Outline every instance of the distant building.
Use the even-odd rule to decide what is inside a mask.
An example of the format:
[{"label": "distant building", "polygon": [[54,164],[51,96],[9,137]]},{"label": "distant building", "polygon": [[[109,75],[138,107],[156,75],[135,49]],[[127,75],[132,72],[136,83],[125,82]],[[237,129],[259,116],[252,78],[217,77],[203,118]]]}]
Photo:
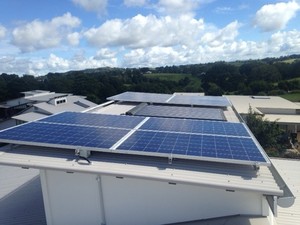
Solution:
[{"label": "distant building", "polygon": [[208,223],[217,224],[225,221],[229,223],[244,224],[275,225],[279,207],[289,208],[295,203],[295,197],[273,163],[267,156],[253,135],[234,110],[228,100],[224,97],[177,94],[170,95],[127,92],[119,95],[110,97],[108,102],[92,109],[86,113],[64,113],[0,132],[0,142],[9,144],[0,148],[0,164],[21,167],[26,169],[39,168],[45,213],[47,224],[105,224],[109,225],[124,224],[171,224],[175,223],[188,224],[192,221],[196,224]]},{"label": "distant building", "polygon": [[18,124],[35,120],[40,119],[53,114],[65,111],[69,111],[80,112],[96,106],[96,104],[85,99],[87,97],[70,94],[50,92],[50,91],[35,90],[33,91],[23,92],[24,96],[20,98],[7,101],[0,104],[0,108],[2,117],[8,118],[12,117],[16,122]]},{"label": "distant building", "polygon": [[274,121],[279,124],[281,128],[290,133],[298,134],[298,140],[300,143],[300,105],[289,101],[285,99],[278,96],[251,96],[229,95],[225,95],[231,102],[233,106],[240,115],[245,118],[245,117],[249,112],[250,107],[257,113],[262,115],[264,119],[266,119],[270,121]]}]

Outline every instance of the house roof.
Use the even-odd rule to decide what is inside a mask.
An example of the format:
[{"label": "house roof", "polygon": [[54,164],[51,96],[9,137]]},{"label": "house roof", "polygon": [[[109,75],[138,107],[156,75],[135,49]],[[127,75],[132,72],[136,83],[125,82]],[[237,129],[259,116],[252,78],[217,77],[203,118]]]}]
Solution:
[{"label": "house roof", "polygon": [[278,109],[276,108],[285,109],[300,109],[300,106],[283,98],[276,96],[260,96],[262,97],[256,96],[251,96],[231,95],[225,95],[231,102],[239,114],[248,114],[250,105],[252,108],[256,108],[259,113],[259,108],[269,108]]},{"label": "house roof", "polygon": [[48,116],[48,115],[43,114],[36,112],[30,112],[22,114],[12,117],[12,118],[16,120],[20,120],[23,121],[28,122],[36,120],[41,119]]},{"label": "house roof", "polygon": [[46,221],[44,209],[42,193],[40,181],[39,176],[39,171],[34,169],[23,169],[19,167],[0,166],[0,180],[6,182],[0,182],[0,224],[5,225],[9,225],[20,224],[29,225],[33,224],[46,225]]},{"label": "house roof", "polygon": [[[259,193],[266,195],[285,196],[285,192],[282,186],[284,183],[278,181],[274,175],[276,170],[272,164],[270,167],[260,166],[260,170],[255,170],[252,166],[246,165],[240,165],[216,162],[195,161],[184,159],[174,159],[171,165],[167,159],[147,156],[129,155],[98,152],[93,152],[89,159],[93,163],[89,164],[84,160],[77,160],[74,150],[21,145],[13,146],[7,145],[0,148],[0,164],[7,165],[16,165],[27,168],[33,168],[59,170],[69,172],[91,173],[115,176],[136,178],[176,183],[211,187],[223,189],[225,191],[246,191]],[[97,113],[107,113],[111,114],[117,110],[121,115],[136,105],[134,104],[129,105],[123,104],[110,104],[97,108]]]},{"label": "house roof", "polygon": [[73,150],[65,149],[56,149],[40,147],[24,146],[20,145],[13,148],[7,146],[1,147],[0,158],[0,164],[13,165],[17,165],[32,168],[41,168],[77,172],[83,172],[117,176],[132,177],[169,182],[174,182],[220,188],[226,190],[258,192],[264,194],[281,196],[284,194],[276,182],[275,178],[272,175],[272,167],[261,166],[258,172],[251,166],[228,164],[223,163],[203,162],[199,163],[198,161],[175,159],[172,164],[169,164],[167,159],[154,157],[148,157],[118,154],[112,153],[103,153],[95,152],[88,158],[93,162],[88,166],[84,160],[78,162]]},{"label": "house roof", "polygon": [[69,96],[67,97],[67,101],[68,102],[56,105],[55,105],[45,102],[35,104],[34,106],[38,108],[51,114],[53,114],[65,111],[69,111],[80,112],[85,110],[88,108],[97,106],[98,105],[85,99],[80,96]]},{"label": "house roof", "polygon": [[278,216],[276,219],[278,225],[298,225],[300,220],[300,165],[300,160],[282,159],[278,158],[275,158],[271,159],[272,162],[276,167],[278,171],[289,187],[295,196],[295,200],[294,204],[290,207],[289,208],[285,208],[278,206]]},{"label": "house roof", "polygon": [[300,124],[300,114],[294,115],[275,114],[265,114],[264,117],[264,119],[266,119],[270,121],[276,121],[277,123],[292,124]]}]

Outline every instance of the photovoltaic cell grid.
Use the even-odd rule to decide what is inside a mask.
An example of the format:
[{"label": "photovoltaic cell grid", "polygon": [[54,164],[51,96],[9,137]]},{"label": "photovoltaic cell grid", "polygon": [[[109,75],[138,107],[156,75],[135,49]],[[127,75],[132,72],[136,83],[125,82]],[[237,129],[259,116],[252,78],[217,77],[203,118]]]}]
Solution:
[{"label": "photovoltaic cell grid", "polygon": [[126,128],[130,129],[133,128],[141,122],[144,118],[145,117],[132,117],[113,115],[107,115],[101,114],[103,115],[89,113],[67,112],[63,112],[65,113],[61,113],[54,116],[47,117],[43,119],[39,120],[39,122],[57,123],[64,124],[76,125],[85,126],[105,127],[122,128]]},{"label": "photovoltaic cell grid", "polygon": [[175,104],[192,105],[209,106],[226,107],[231,105],[227,98],[219,96],[189,96],[179,95],[175,95],[167,102],[170,103]]},{"label": "photovoltaic cell grid", "polygon": [[71,125],[31,122],[5,131],[0,133],[0,139],[8,140],[12,140],[16,144],[21,143],[19,144],[40,145],[50,147],[64,147],[70,148],[70,146],[77,148],[78,147],[110,148],[111,146],[129,132],[129,130],[124,129],[102,128]]},{"label": "photovoltaic cell grid", "polygon": [[266,160],[258,149],[256,145],[251,138],[234,137],[210,136],[204,135],[188,134],[170,133],[166,132],[144,131],[138,130],[117,148],[123,150],[128,150],[136,152],[141,152],[145,154],[170,155],[174,157],[195,159],[196,158],[209,159],[212,161],[224,161],[228,160],[233,163],[236,160],[242,162],[266,162]]},{"label": "photovoltaic cell grid", "polygon": [[139,92],[126,92],[107,98],[109,100],[123,101],[134,102],[142,102],[159,103],[163,103],[167,101],[168,99],[172,97],[172,95],[166,94],[147,93]]},{"label": "photovoltaic cell grid", "polygon": [[225,120],[224,114],[222,109],[214,108],[203,108],[189,107],[171,106],[149,105],[147,105],[139,110],[133,115],[140,116],[160,117],[173,118],[183,118],[196,119],[217,120]]},{"label": "photovoltaic cell grid", "polygon": [[[253,165],[257,163],[268,165],[270,163],[267,158],[263,156],[263,152],[251,137],[246,129],[242,124],[234,123],[193,120],[172,119],[158,118],[150,118],[146,121],[139,122],[145,117],[116,116],[108,117],[106,115],[92,114],[78,115],[81,113],[62,113],[42,120],[26,124],[0,132],[0,141],[8,143],[33,145],[39,146],[69,148],[73,149],[82,148],[98,151],[105,151],[131,154],[169,157],[171,155],[178,158],[216,161],[233,163],[248,164]],[[101,121],[107,119],[107,127],[105,127],[103,122],[96,123],[92,126],[84,121],[90,116],[96,120],[95,115]],[[126,118],[129,122],[134,117],[140,119],[123,126],[127,128],[114,128],[111,126],[118,126],[112,120],[118,120],[121,127]],[[77,120],[73,120],[69,117],[77,117]],[[139,126],[137,130],[131,128]],[[125,136],[132,132],[130,136]],[[76,124],[67,124],[72,122]]]},{"label": "photovoltaic cell grid", "polygon": [[205,96],[185,95],[181,95],[157,94],[153,93],[133,92],[125,92],[108,98],[106,99],[111,100],[118,101],[137,102],[141,102],[156,103],[167,104],[186,105],[209,106],[222,107],[226,107],[231,105],[227,98],[219,96]]},{"label": "photovoltaic cell grid", "polygon": [[185,133],[208,134],[216,135],[235,136],[250,137],[250,135],[242,123],[237,123],[223,122],[213,121],[193,120],[175,119],[159,118],[151,117],[146,123],[142,125],[140,129],[147,130],[158,131],[181,132]]}]

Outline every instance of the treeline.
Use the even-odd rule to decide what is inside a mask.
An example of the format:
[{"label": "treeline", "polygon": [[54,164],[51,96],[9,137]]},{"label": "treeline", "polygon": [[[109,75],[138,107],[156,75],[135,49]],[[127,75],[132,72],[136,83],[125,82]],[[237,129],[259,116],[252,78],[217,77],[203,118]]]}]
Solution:
[{"label": "treeline", "polygon": [[[153,68],[106,68],[90,69],[79,71],[71,71],[64,73],[50,73],[44,76],[36,77],[28,75],[19,76],[14,74],[8,74],[2,73],[0,76],[0,102],[20,96],[20,92],[37,89],[53,91],[63,93],[72,93],[78,95],[85,95],[90,100],[97,103],[101,103],[109,96],[113,95],[126,91],[141,91],[146,92],[169,93],[184,91],[187,92],[204,92],[208,95],[237,94],[252,95],[279,95],[294,90],[300,90],[300,70],[300,55],[295,55],[291,56],[278,58],[269,58],[261,60],[238,61],[229,63],[221,62],[201,64],[174,66],[169,66]],[[151,74],[176,74],[189,75],[192,79],[183,75],[181,80],[167,79],[160,79],[156,76],[151,77]]]},{"label": "treeline", "polygon": [[148,92],[171,93],[180,90],[184,90],[183,88],[186,84],[184,77],[180,82],[147,78],[143,74],[140,69],[132,69],[106,68],[104,69],[97,69],[97,71],[90,70],[80,71],[72,71],[65,73],[50,73],[45,76],[40,77],[36,77],[28,75],[19,76],[14,74],[9,75],[4,73],[0,74],[0,102],[19,97],[21,96],[20,92],[38,89],[41,90],[47,90],[62,93],[72,93],[76,95],[81,95],[86,96],[91,101],[98,103],[104,102],[108,96],[111,96],[126,91],[139,91]]}]

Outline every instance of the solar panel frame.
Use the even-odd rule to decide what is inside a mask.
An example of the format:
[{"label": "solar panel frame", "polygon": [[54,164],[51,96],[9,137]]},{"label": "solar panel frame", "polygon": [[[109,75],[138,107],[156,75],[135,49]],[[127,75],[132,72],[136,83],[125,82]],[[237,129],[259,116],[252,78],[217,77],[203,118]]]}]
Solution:
[{"label": "solar panel frame", "polygon": [[[222,109],[218,108],[214,108],[192,107],[176,106],[164,105],[146,105],[137,110],[134,114],[136,116],[146,116],[155,117],[176,118],[186,119],[217,120],[222,121],[226,120]],[[139,107],[138,105],[137,108]]]}]

